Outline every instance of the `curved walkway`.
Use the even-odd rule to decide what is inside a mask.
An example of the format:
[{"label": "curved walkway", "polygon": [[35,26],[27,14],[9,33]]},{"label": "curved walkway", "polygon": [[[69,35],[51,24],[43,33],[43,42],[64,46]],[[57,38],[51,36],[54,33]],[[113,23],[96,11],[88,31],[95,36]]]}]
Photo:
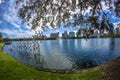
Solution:
[{"label": "curved walkway", "polygon": [[115,60],[111,60],[113,61],[106,63],[108,64],[103,65],[104,77],[105,80],[120,80],[120,57],[116,58]]}]

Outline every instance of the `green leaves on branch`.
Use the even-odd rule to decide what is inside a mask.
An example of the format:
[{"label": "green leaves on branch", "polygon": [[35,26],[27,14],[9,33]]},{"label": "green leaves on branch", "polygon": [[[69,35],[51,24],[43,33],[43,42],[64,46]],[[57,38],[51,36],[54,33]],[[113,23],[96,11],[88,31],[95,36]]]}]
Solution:
[{"label": "green leaves on branch", "polygon": [[[76,25],[83,24],[85,22],[86,22],[84,18],[85,14],[89,7],[92,8],[89,10],[91,11],[87,13],[90,15],[87,15],[88,19],[87,21],[88,21],[94,25],[94,26],[98,26],[97,16],[100,17],[100,13],[104,15],[105,16],[106,14],[103,9],[104,8],[101,3],[103,0],[16,0],[16,5],[21,7],[17,9],[19,9],[19,15],[23,21],[23,23],[24,23],[28,22],[26,23],[30,24],[32,29],[37,29],[35,28],[39,27],[43,28],[49,26],[48,23],[50,23],[50,26],[54,28],[55,27],[60,25],[61,23],[66,21],[70,19],[75,19],[74,23],[72,24]],[[120,1],[118,0],[104,0],[105,4],[107,7],[109,4],[109,11],[113,11],[117,14],[116,15],[120,17]],[[112,4],[114,4],[114,8],[113,7]],[[115,7],[115,10],[112,9],[114,9]],[[22,3],[22,6],[21,5]]]}]

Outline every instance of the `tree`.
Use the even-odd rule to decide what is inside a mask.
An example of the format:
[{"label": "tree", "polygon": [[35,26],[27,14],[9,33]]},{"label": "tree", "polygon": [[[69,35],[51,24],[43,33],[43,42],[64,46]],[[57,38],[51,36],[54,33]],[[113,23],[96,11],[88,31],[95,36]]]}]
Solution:
[{"label": "tree", "polygon": [[88,18],[88,22],[92,24],[93,27],[99,29],[98,16],[91,16]]},{"label": "tree", "polygon": [[2,38],[2,33],[0,33],[0,41],[1,43],[3,39]]},{"label": "tree", "polygon": [[[105,6],[108,6],[109,8],[108,10],[111,12],[115,12],[116,14],[116,16],[120,17],[120,0],[16,0],[16,3],[17,7],[20,6],[19,9],[19,15],[22,19],[24,24],[25,23],[28,23],[29,27],[30,25],[32,29],[39,27],[43,29],[49,28],[47,27],[50,26],[54,28],[54,27],[58,26],[63,22],[69,22],[69,24],[79,25],[80,24],[84,24],[88,18],[92,18],[92,19],[88,21],[93,24],[96,28],[98,25],[98,20],[102,15],[106,20],[107,18],[107,13],[102,9],[105,7],[103,7],[101,2],[105,2]],[[84,16],[86,15],[85,12],[90,6],[91,8],[89,13],[88,14],[90,15]],[[74,22],[69,21],[72,19],[74,19]],[[111,5],[114,4],[114,6]],[[84,18],[87,17],[87,19]]]},{"label": "tree", "polygon": [[80,28],[77,32],[77,36],[81,35],[81,30]]}]

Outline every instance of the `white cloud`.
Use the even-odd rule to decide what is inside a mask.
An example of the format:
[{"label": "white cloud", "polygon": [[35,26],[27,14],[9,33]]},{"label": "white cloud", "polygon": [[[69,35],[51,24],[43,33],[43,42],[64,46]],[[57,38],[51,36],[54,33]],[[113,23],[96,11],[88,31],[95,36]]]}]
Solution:
[{"label": "white cloud", "polygon": [[0,32],[4,33],[9,35],[9,36],[13,34],[13,31],[12,30],[4,29],[0,29]]},{"label": "white cloud", "polygon": [[13,25],[17,28],[20,28],[20,24],[19,26],[20,23],[20,19],[19,21],[18,19],[15,15],[11,15],[11,13],[9,14],[4,14],[4,19],[11,23]]},{"label": "white cloud", "polygon": [[21,23],[22,19],[19,17],[18,16],[18,8],[15,8],[15,3],[16,5],[15,0],[9,0],[9,7],[7,7],[7,9],[3,15],[4,19],[13,25],[14,25],[14,27],[18,28],[16,29],[21,29],[22,27],[23,26],[27,28],[27,29],[31,29],[31,27],[26,24],[22,25]]},{"label": "white cloud", "polygon": [[30,37],[36,33],[32,30],[27,30],[19,29],[18,32],[17,36],[22,37]]},{"label": "white cloud", "polygon": [[9,3],[9,4],[6,11],[3,16],[4,16],[4,19],[11,23],[13,25],[17,28],[20,28],[21,21],[17,15],[19,14],[17,14],[18,12],[17,8],[16,10],[15,7],[15,0],[10,0]]},{"label": "white cloud", "polygon": [[0,4],[4,2],[4,0],[0,0]]},{"label": "white cloud", "polygon": [[114,28],[120,27],[118,25],[120,22],[116,22],[115,24],[114,22]]},{"label": "white cloud", "polygon": [[35,32],[31,30],[30,32],[30,30],[26,30],[20,29],[16,30],[4,29],[0,29],[0,32],[7,34],[9,37],[14,38],[19,38],[30,37],[35,34]]},{"label": "white cloud", "polygon": [[25,26],[27,29],[31,29],[31,27],[29,25],[25,24]]},{"label": "white cloud", "polygon": [[101,2],[102,7],[103,11],[108,9],[109,7],[110,6],[106,6],[105,3],[106,2]]},{"label": "white cloud", "polygon": [[[29,26],[25,24],[26,25],[22,25],[21,22],[21,20],[18,16],[18,11],[19,10],[15,9],[15,0],[9,0],[8,4],[9,2],[8,6],[7,8],[6,6],[7,10],[6,9],[3,15],[2,15],[4,19],[5,20],[9,22],[9,23],[13,25],[13,27],[16,27],[14,29],[10,28],[11,29],[0,29],[0,32],[7,34],[9,37],[14,37],[18,38],[22,37],[22,38],[26,37],[30,37],[35,34],[34,31],[31,30]],[[25,30],[24,31],[23,27],[26,27],[24,28],[28,30]],[[1,24],[3,22],[1,21],[0,21]]]},{"label": "white cloud", "polygon": [[14,22],[10,22],[17,28],[20,28],[20,25]]}]

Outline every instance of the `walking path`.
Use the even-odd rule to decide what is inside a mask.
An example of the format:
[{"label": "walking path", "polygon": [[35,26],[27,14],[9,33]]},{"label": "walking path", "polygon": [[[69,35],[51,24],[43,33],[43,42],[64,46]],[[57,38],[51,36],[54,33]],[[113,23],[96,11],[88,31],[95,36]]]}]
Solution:
[{"label": "walking path", "polygon": [[116,58],[115,60],[111,60],[113,61],[106,63],[108,64],[103,65],[103,70],[105,75],[104,76],[105,80],[120,80],[120,57]]}]

